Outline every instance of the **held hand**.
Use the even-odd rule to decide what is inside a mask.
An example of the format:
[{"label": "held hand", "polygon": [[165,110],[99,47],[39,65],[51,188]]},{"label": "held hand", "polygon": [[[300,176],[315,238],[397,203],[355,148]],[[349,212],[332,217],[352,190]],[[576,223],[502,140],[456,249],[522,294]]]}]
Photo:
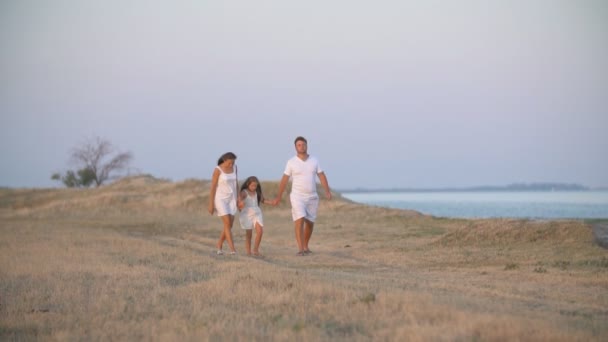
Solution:
[{"label": "held hand", "polygon": [[280,199],[279,198],[275,198],[275,199],[271,201],[271,205],[275,206],[279,204],[280,203]]},{"label": "held hand", "polygon": [[242,200],[238,200],[237,202],[237,206],[239,210],[242,210],[243,209],[245,205],[243,201]]}]

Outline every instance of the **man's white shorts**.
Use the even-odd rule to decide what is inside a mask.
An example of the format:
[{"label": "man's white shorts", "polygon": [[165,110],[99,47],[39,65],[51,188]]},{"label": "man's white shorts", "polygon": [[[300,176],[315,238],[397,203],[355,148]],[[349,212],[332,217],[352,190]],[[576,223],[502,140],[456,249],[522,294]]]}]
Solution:
[{"label": "man's white shorts", "polygon": [[316,218],[319,202],[318,196],[308,197],[304,197],[290,194],[290,198],[292,211],[292,215],[293,221],[303,218],[312,222],[314,222]]}]

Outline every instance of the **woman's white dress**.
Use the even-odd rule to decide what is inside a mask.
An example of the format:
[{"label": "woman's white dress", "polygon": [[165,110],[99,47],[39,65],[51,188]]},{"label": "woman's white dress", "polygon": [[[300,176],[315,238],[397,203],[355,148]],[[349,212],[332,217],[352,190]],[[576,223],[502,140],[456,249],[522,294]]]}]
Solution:
[{"label": "woman's white dress", "polygon": [[233,215],[237,214],[236,195],[237,193],[236,188],[237,186],[236,182],[237,180],[235,172],[229,173],[224,173],[218,165],[216,168],[220,171],[214,202],[217,213],[218,216]]}]

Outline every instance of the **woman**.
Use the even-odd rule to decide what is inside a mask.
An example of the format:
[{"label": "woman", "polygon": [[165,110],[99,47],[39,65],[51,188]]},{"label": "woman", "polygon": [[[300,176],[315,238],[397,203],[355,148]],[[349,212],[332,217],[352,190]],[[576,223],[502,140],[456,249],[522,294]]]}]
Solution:
[{"label": "woman", "polygon": [[237,175],[235,161],[237,157],[233,152],[227,152],[220,157],[216,167],[213,172],[211,185],[208,211],[212,216],[215,211],[222,220],[223,224],[223,229],[217,244],[217,255],[223,255],[222,249],[224,241],[227,241],[232,255],[237,254],[233,242],[232,229],[235,215],[237,212],[237,196],[238,192]]}]

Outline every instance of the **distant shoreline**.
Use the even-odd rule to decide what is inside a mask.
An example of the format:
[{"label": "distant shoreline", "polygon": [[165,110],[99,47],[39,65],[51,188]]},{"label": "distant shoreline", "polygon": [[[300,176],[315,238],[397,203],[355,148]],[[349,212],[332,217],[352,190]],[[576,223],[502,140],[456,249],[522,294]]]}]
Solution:
[{"label": "distant shoreline", "polygon": [[529,191],[542,192],[565,191],[604,191],[608,190],[608,187],[602,187],[592,188],[577,184],[545,183],[535,183],[531,184],[513,184],[505,186],[485,186],[467,187],[455,188],[451,187],[441,188],[365,188],[343,189],[337,189],[336,191],[343,193],[382,193],[405,192],[514,192]]}]

